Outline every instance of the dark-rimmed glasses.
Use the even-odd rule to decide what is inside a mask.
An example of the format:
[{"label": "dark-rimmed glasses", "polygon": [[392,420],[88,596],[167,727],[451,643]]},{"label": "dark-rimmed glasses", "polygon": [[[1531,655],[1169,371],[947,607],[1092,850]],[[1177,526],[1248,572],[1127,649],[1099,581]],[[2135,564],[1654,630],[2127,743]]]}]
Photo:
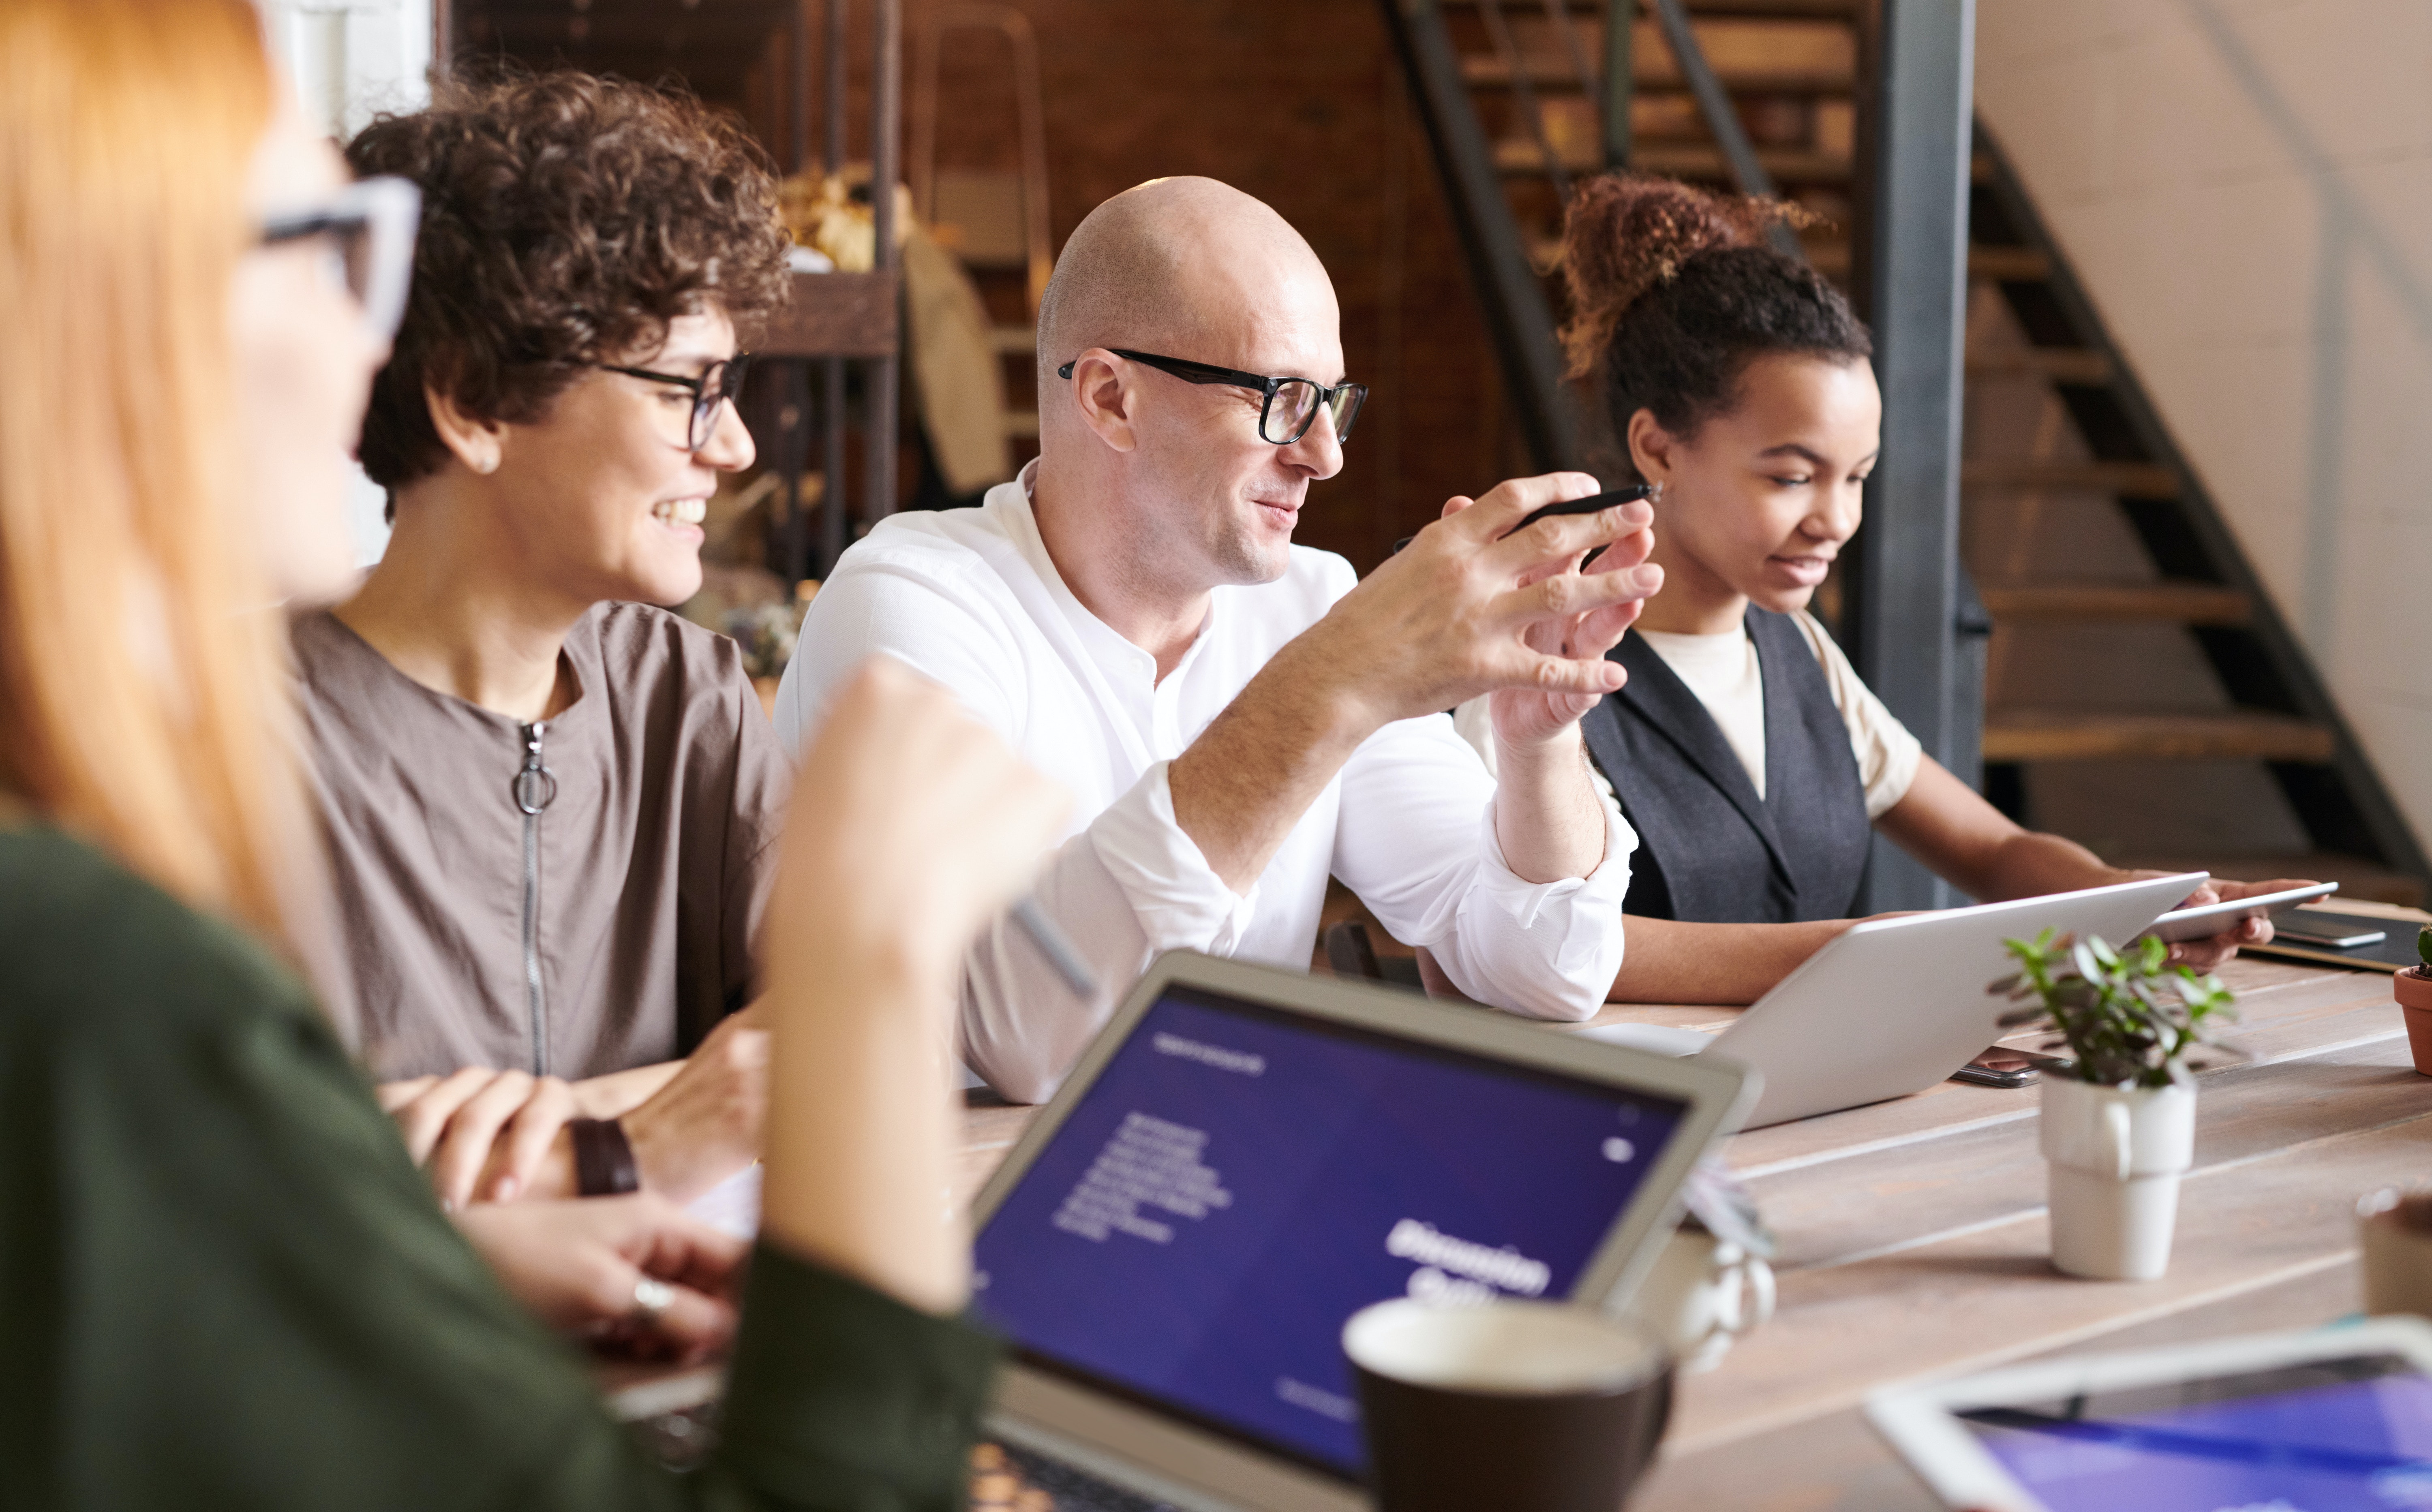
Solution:
[{"label": "dark-rimmed glasses", "polygon": [[331,281],[343,284],[363,312],[364,324],[376,340],[386,342],[394,336],[404,312],[411,282],[421,202],[419,187],[401,176],[380,176],[348,184],[319,204],[265,218],[258,233],[261,246],[276,247],[318,237],[329,240]]},{"label": "dark-rimmed glasses", "polygon": [[687,451],[698,452],[707,445],[716,430],[721,404],[739,395],[752,359],[748,353],[711,363],[697,378],[630,366],[600,362],[586,364],[604,371],[630,376],[687,390],[694,395],[684,444]]},{"label": "dark-rimmed glasses", "polygon": [[[1347,382],[1329,387],[1305,378],[1267,376],[1134,350],[1107,348],[1118,356],[1156,368],[1187,382],[1202,385],[1233,386],[1259,392],[1263,399],[1258,427],[1260,439],[1275,445],[1289,445],[1301,440],[1311,427],[1321,405],[1329,412],[1338,443],[1346,442],[1369,391],[1365,385]],[[1056,370],[1059,378],[1071,379],[1077,358]]]}]

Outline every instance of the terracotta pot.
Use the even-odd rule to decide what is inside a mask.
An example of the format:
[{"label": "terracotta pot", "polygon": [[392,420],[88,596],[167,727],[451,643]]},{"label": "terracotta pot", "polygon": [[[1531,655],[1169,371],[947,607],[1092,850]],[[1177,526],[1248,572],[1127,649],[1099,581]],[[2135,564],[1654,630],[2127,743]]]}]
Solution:
[{"label": "terracotta pot", "polygon": [[2419,1074],[2432,1076],[2432,975],[2420,966],[2398,971],[2393,978],[2393,994],[2404,1012],[2414,1066]]}]

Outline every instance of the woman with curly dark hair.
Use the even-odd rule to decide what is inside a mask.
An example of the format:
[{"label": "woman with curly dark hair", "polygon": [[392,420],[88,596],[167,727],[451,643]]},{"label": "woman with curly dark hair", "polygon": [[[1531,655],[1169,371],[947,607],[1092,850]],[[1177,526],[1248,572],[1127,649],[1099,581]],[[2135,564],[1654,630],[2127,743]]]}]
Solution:
[{"label": "woman with curly dark hair", "polygon": [[[1665,569],[1664,585],[1614,652],[1630,680],[1582,722],[1592,754],[1639,836],[1625,909],[1630,951],[1611,996],[1626,1001],[1749,1003],[1847,926],[1877,830],[1968,894],[1988,900],[2091,887],[2151,875],[2113,869],[2075,842],[2022,829],[1936,763],[1863,681],[1807,606],[1835,556],[1859,527],[1864,483],[1879,461],[1882,408],[1867,332],[1840,293],[1813,269],[1765,244],[1773,225],[1805,219],[1794,206],[1709,193],[1668,179],[1616,174],[1583,184],[1570,205],[1563,249],[1574,316],[1563,333],[1574,378],[1592,380],[1634,480],[1655,489],[1655,562]],[[2270,931],[2252,920],[2234,932],[2173,949],[2178,957],[2206,967]],[[2294,885],[2217,882],[2220,897]]]},{"label": "woman with curly dark hair", "polygon": [[786,244],[766,160],[736,125],[684,95],[563,72],[458,89],[426,111],[377,120],[346,148],[354,170],[414,182],[425,206],[411,293],[391,360],[376,379],[359,455],[389,496],[394,530],[385,554],[351,600],[296,622],[295,637],[363,1055],[446,1201],[645,1188],[686,1200],[751,1164],[758,1148],[762,1036],[741,1019],[786,782],[785,768],[733,643],[663,611],[698,591],[703,512],[720,474],[749,465],[754,447],[732,403],[746,364],[738,346],[785,298]]}]

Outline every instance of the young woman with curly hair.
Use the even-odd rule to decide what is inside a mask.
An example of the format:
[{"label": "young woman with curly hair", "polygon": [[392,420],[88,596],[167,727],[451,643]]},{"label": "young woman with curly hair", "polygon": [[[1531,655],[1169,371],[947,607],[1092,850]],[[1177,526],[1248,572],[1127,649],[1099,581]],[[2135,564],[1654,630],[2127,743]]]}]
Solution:
[{"label": "young woman with curly hair", "polygon": [[[935,1509],[961,1506],[994,1347],[959,1322],[969,1255],[938,1195],[953,1179],[950,1004],[963,949],[1035,864],[1063,804],[944,695],[897,668],[864,669],[810,751],[784,845],[766,999],[775,1080],[761,1235],[747,1247],[651,1196],[480,1206],[448,1222],[292,964],[313,960],[315,882],[271,602],[325,599],[347,580],[342,471],[409,257],[410,194],[356,187],[276,86],[248,0],[10,0],[0,8],[0,282],[14,301],[0,338],[0,1506],[71,1512],[645,1508]],[[719,1449],[701,1472],[677,1477],[650,1461],[546,1323],[615,1325],[675,1350],[735,1342]]]},{"label": "young woman with curly hair", "polygon": [[297,621],[295,636],[363,1054],[447,1201],[640,1186],[685,1200],[751,1164],[757,1151],[764,1037],[741,1018],[786,781],[785,764],[733,643],[662,610],[698,591],[702,512],[721,475],[750,464],[754,446],[732,403],[745,366],[738,346],[785,298],[786,245],[765,158],[735,125],[689,98],[628,82],[562,72],[458,89],[420,113],[378,119],[346,148],[354,170],[416,183],[424,205],[413,291],[364,423],[360,459],[389,494],[394,529],[384,556],[350,600]]},{"label": "young woman with curly hair", "polygon": [[[1873,833],[1879,831],[1963,891],[1986,901],[2102,885],[2133,878],[2066,838],[2024,831],[1935,762],[1862,680],[1807,604],[1859,523],[1865,480],[1879,462],[1882,406],[1867,332],[1839,292],[1812,268],[1766,245],[1767,229],[1800,213],[1785,204],[1718,195],[1654,176],[1615,175],[1583,184],[1569,207],[1563,255],[1574,316],[1563,333],[1574,378],[1591,380],[1635,480],[1655,487],[1655,549],[1666,581],[1613,655],[1629,668],[1629,682],[1583,721],[1592,754],[1640,837],[1624,908],[1630,949],[1612,998],[1629,1001],[1749,1003],[1849,925]],[[2254,920],[2236,932],[2173,949],[2181,959],[2207,966],[2270,932]],[[2191,901],[2291,885],[2218,882]]]}]

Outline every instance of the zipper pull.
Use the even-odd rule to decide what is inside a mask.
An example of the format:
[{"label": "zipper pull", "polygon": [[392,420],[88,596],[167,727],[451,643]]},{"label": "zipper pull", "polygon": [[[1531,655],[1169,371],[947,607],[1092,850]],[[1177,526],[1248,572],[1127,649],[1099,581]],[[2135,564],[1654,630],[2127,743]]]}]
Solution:
[{"label": "zipper pull", "polygon": [[525,745],[523,764],[514,781],[512,791],[517,809],[527,815],[538,815],[552,802],[558,791],[555,776],[543,763],[544,723],[536,722],[519,726]]}]

